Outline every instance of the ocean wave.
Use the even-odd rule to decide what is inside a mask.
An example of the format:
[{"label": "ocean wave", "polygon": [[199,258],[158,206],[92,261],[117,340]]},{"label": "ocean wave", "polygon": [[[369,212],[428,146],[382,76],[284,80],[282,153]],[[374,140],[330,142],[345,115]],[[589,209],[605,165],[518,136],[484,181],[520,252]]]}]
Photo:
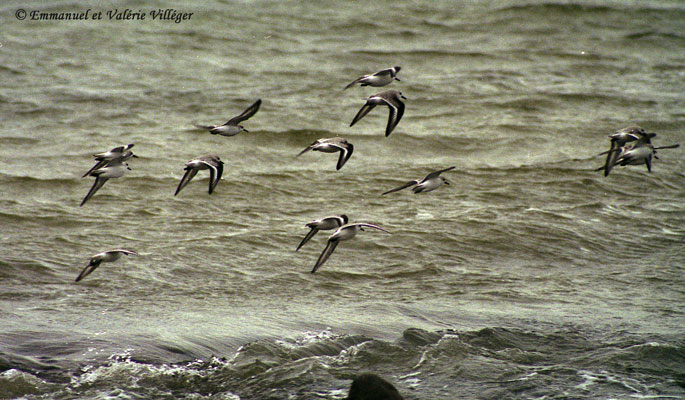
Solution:
[{"label": "ocean wave", "polygon": [[651,30],[642,31],[626,34],[624,36],[625,39],[634,40],[646,39],[646,38],[658,40],[660,41],[665,39],[669,40],[684,41],[685,39],[685,35],[681,33],[675,32],[666,32]]},{"label": "ocean wave", "polygon": [[[75,365],[43,376],[40,364],[17,364],[4,354],[0,379],[6,388],[3,399],[18,395],[39,396],[50,393],[68,398],[91,398],[107,393],[155,399],[184,396],[193,393],[201,398],[276,398],[318,399],[321,393],[336,393],[342,399],[352,377],[363,371],[373,371],[391,380],[408,399],[421,398],[448,399],[481,393],[481,398],[494,399],[517,392],[517,398],[531,398],[544,387],[547,392],[564,392],[568,396],[585,399],[601,393],[615,395],[684,394],[676,379],[684,372],[685,350],[682,346],[646,340],[631,335],[613,338],[606,344],[598,337],[587,336],[593,332],[572,327],[531,331],[492,327],[475,330],[428,331],[415,328],[406,329],[400,338],[389,342],[362,335],[337,334],[329,330],[306,332],[291,338],[258,339],[241,345],[230,358],[215,354],[205,359],[193,358],[178,362],[148,362],[140,351],[131,349],[117,352],[98,362]],[[658,384],[647,377],[656,374],[663,376]],[[568,377],[592,375],[596,378],[578,379]],[[175,352],[188,354],[181,345]],[[454,371],[449,377],[442,374],[444,370]],[[603,380],[597,376],[613,376]],[[624,384],[614,385],[613,380]]]},{"label": "ocean wave", "polygon": [[494,53],[488,53],[475,51],[453,50],[442,50],[417,48],[408,50],[404,49],[394,50],[365,50],[359,49],[349,51],[353,54],[368,56],[389,57],[391,54],[395,57],[406,57],[413,56],[431,58],[452,57],[475,58],[494,58],[492,59],[502,58],[502,56]]},{"label": "ocean wave", "polygon": [[[617,6],[606,4],[596,4],[585,2],[553,2],[543,1],[543,2],[523,4],[518,4],[505,6],[498,8],[498,12],[522,12],[534,14],[549,14],[553,13],[561,15],[587,14],[596,15],[611,13],[621,13],[625,11],[624,6]],[[640,3],[636,3],[629,7],[630,12],[636,13],[653,11],[657,12],[676,11],[670,8],[648,7],[643,7]],[[676,9],[683,9],[680,7],[673,7]]]}]

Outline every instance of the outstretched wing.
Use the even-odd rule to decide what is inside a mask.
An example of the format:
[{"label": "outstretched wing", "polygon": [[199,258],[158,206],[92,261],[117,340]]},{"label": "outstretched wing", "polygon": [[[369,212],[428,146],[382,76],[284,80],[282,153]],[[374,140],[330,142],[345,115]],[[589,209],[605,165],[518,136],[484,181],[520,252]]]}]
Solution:
[{"label": "outstretched wing", "polygon": [[367,101],[367,103],[363,106],[361,108],[356,115],[350,125],[350,127],[352,126],[371,111],[376,105],[376,104]]},{"label": "outstretched wing", "polygon": [[100,160],[88,171],[81,177],[83,178],[89,175],[94,171],[101,168],[106,165],[109,161],[110,160],[104,159]]},{"label": "outstretched wing", "polygon": [[[119,154],[123,153],[124,149],[124,146],[118,146],[108,151],[100,153],[94,154],[93,155],[93,156],[96,161],[100,161],[103,159],[110,159],[115,156],[115,154],[119,153]],[[128,145],[130,146],[127,146],[126,150],[133,146],[132,145]]]},{"label": "outstretched wing", "polygon": [[313,274],[323,265],[333,252],[337,246],[339,242],[338,240],[329,240],[326,247],[321,254],[311,272]]},{"label": "outstretched wing", "polygon": [[259,109],[261,105],[261,99],[259,99],[246,109],[239,115],[227,121],[224,125],[236,125],[241,122],[250,118],[255,114],[256,114]]},{"label": "outstretched wing", "polygon": [[342,167],[352,155],[354,146],[350,143],[348,143],[347,146],[334,146],[340,149],[340,153],[336,168],[336,170],[340,170]]},{"label": "outstretched wing", "polygon": [[652,154],[650,154],[647,158],[646,156],[645,163],[649,173],[650,171],[651,173],[652,161]]},{"label": "outstretched wing", "polygon": [[299,249],[300,248],[312,238],[319,230],[318,228],[314,227],[313,227],[303,239],[297,247],[295,251],[297,252]]},{"label": "outstretched wing", "polygon": [[77,277],[74,282],[78,282],[91,273],[99,266],[101,262],[100,260],[96,261],[91,261],[81,272]]},{"label": "outstretched wing", "polygon": [[412,180],[399,187],[392,189],[381,194],[384,195],[398,191],[409,187],[415,185],[419,183],[418,180]]},{"label": "outstretched wing", "polygon": [[137,252],[125,249],[117,249],[113,250],[110,251],[112,251],[119,252],[126,255],[133,255],[137,256],[138,254]]},{"label": "outstretched wing", "polygon": [[85,197],[80,204],[80,206],[82,206],[101,188],[106,182],[109,178],[105,178],[100,176],[97,176],[95,181],[93,185],[88,193]]},{"label": "outstretched wing", "polygon": [[374,76],[379,76],[388,75],[392,75],[392,69],[390,68],[386,69],[384,69],[377,72],[372,75]]},{"label": "outstretched wing", "polygon": [[456,166],[452,166],[441,170],[432,172],[427,175],[422,181],[426,181],[437,177],[438,176],[442,173],[453,169],[457,167]]},{"label": "outstretched wing", "polygon": [[295,156],[298,157],[303,154],[312,149],[314,144],[316,143],[316,142],[311,145],[310,145],[303,150]]},{"label": "outstretched wing", "polygon": [[203,162],[209,169],[210,173],[209,190],[209,194],[211,194],[218,183],[222,175],[223,171],[223,163],[221,162],[215,163],[217,164],[207,162]]},{"label": "outstretched wing", "polygon": [[608,176],[611,170],[616,163],[617,158],[618,158],[621,151],[621,147],[617,140],[612,139],[611,144],[611,149],[607,152],[607,156],[604,168],[604,177]]},{"label": "outstretched wing", "polygon": [[365,77],[363,76],[356,79],[347,85],[343,90],[345,90],[353,86],[357,83],[361,81],[362,77],[363,78]]},{"label": "outstretched wing", "polygon": [[665,149],[676,148],[677,148],[681,145],[679,144],[673,144],[675,145],[662,146],[658,147],[654,147],[653,151],[654,150]]},{"label": "outstretched wing", "polygon": [[357,225],[361,227],[367,227],[382,231],[386,233],[390,234],[392,233],[379,226],[374,224],[366,223],[358,223],[354,225]]},{"label": "outstretched wing", "polygon": [[188,184],[193,177],[197,174],[198,170],[190,167],[186,167],[186,171],[175,192],[174,195],[175,196]]},{"label": "outstretched wing", "polygon": [[385,136],[388,137],[394,129],[401,119],[403,115],[405,107],[404,103],[400,102],[401,101],[393,102],[384,99],[384,101],[389,107],[390,112],[389,113],[388,123],[387,123]]}]

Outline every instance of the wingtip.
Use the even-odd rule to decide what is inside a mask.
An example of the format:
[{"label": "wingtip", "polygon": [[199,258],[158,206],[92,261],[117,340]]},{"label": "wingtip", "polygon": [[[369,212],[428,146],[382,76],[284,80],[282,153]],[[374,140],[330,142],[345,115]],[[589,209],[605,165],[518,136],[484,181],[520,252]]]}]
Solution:
[{"label": "wingtip", "polygon": [[311,151],[311,146],[309,146],[303,150],[296,155],[295,158],[296,158],[309,151],[310,149]]},{"label": "wingtip", "polygon": [[358,81],[359,80],[356,80],[352,82],[347,85],[343,88],[343,91],[349,89],[349,88],[354,86]]}]

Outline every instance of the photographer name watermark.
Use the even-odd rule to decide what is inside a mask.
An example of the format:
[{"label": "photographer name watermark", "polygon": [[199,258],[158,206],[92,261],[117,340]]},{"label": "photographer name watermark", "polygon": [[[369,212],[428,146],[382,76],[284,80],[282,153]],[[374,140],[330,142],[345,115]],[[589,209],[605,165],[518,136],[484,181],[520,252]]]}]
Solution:
[{"label": "photographer name watermark", "polygon": [[76,21],[97,20],[120,21],[149,21],[147,20],[180,23],[191,19],[194,13],[190,12],[182,12],[175,9],[157,9],[145,11],[143,10],[121,9],[112,9],[104,11],[89,9],[83,11],[69,12],[49,12],[38,10],[31,10],[19,9],[14,13],[17,20],[40,21]]}]

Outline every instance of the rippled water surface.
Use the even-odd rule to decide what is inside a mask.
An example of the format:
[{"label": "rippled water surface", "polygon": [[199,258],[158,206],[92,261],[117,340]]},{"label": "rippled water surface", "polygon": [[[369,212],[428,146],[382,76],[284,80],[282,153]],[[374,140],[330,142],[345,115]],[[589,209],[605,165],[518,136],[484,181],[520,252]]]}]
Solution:
[{"label": "rippled water surface", "polygon": [[[537,399],[682,398],[685,394],[685,159],[682,148],[660,150],[649,174],[644,165],[616,167],[606,179],[599,171],[612,131],[635,123],[656,134],[656,146],[685,143],[685,7],[680,1],[357,2],[221,1],[182,3],[117,1],[95,6],[77,2],[8,2],[1,5],[0,70],[0,398],[51,399],[344,399],[352,376],[372,370],[394,383],[407,399]],[[321,232],[296,253],[310,220],[343,212],[351,221],[376,223],[393,233],[368,230],[341,244],[317,274],[309,274],[332,231]],[[80,177],[92,166],[92,154],[130,143],[138,157],[124,177],[110,180],[82,207],[78,207],[94,180]],[[388,108],[378,107],[352,127],[348,126],[367,97],[391,87],[407,96],[405,115],[390,137],[384,137]],[[212,195],[207,194],[207,172],[203,171],[177,196],[173,195],[188,160],[212,152],[225,161],[224,175]],[[250,131],[231,137],[210,135],[193,124],[221,124],[260,98],[260,111],[243,125]],[[317,152],[294,156],[318,138],[342,136],[355,145],[353,156],[336,172],[337,155]],[[448,166],[449,186],[415,196],[409,189],[383,196],[384,191]],[[111,248],[127,248],[140,254],[102,265],[78,284],[73,281],[92,255]],[[403,67],[392,86],[342,88],[358,76],[395,65]],[[103,13],[103,20],[32,21],[30,12],[82,12]],[[173,9],[193,15],[182,22],[152,20],[150,11]],[[144,20],[108,20],[107,11],[128,9],[148,15]],[[17,18],[19,8],[28,12],[25,21]]]}]

